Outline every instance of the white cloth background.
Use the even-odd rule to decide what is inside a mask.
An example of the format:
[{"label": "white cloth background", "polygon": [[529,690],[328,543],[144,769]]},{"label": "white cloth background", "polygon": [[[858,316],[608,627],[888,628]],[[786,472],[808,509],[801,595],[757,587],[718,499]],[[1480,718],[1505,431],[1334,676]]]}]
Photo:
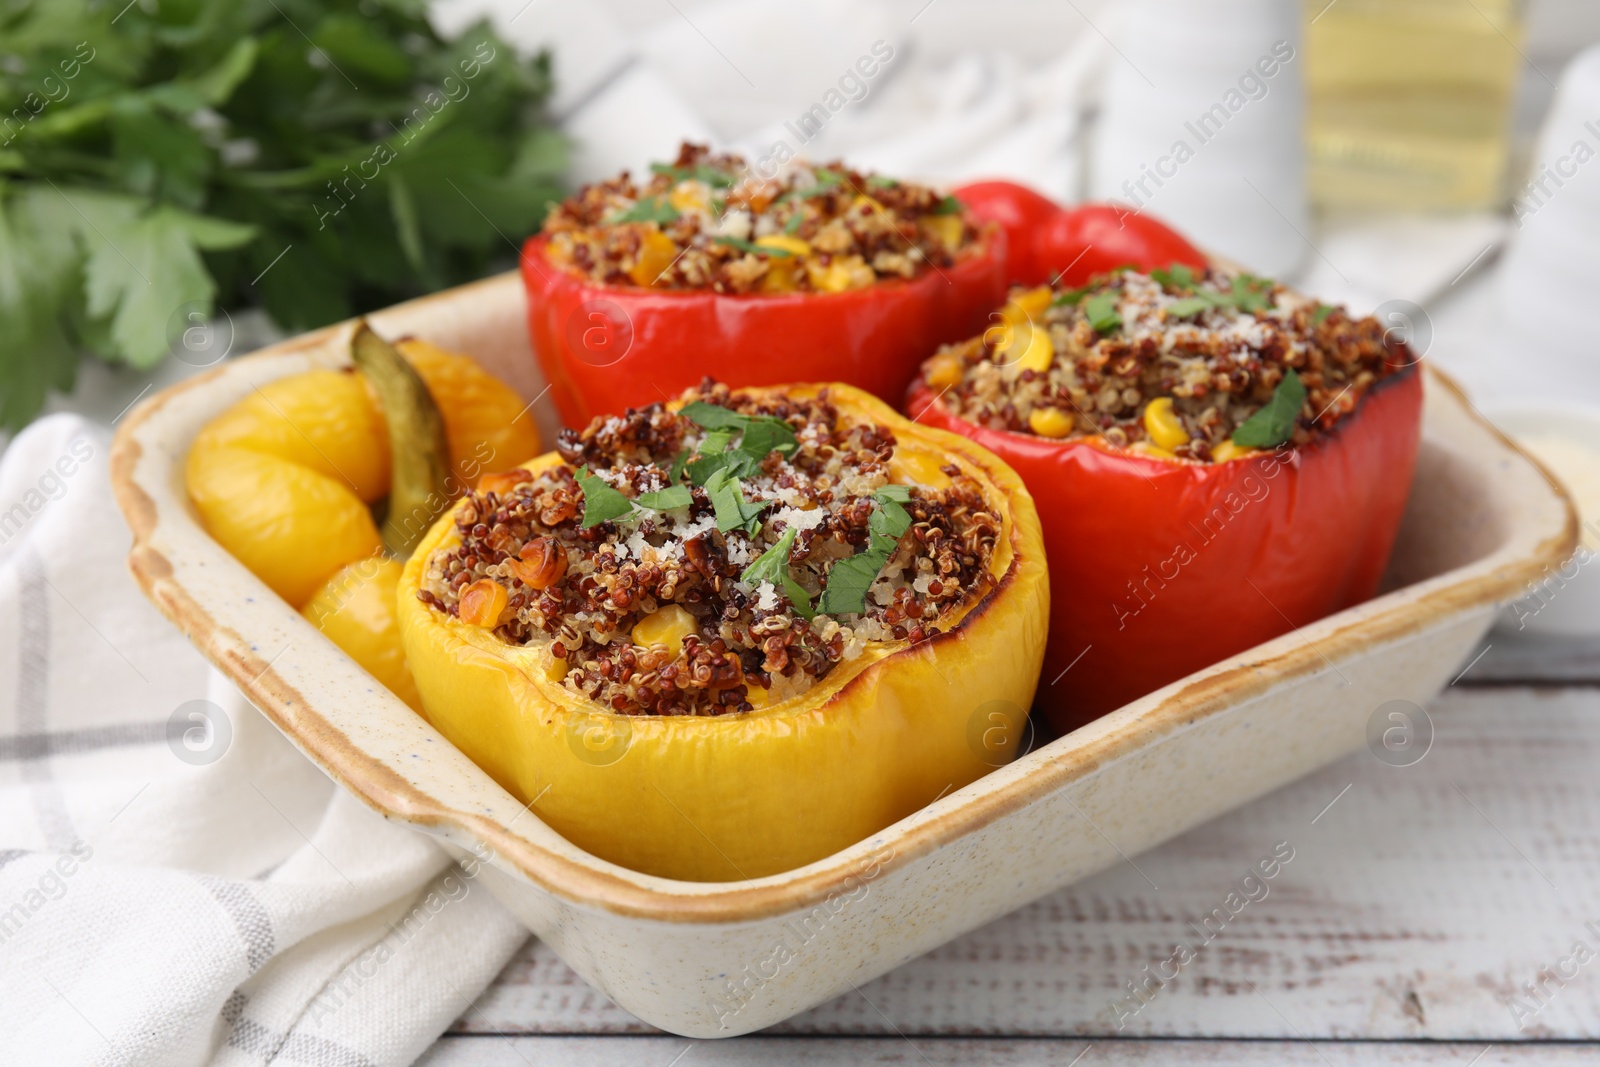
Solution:
[{"label": "white cloth background", "polygon": [[[55,415],[36,423],[13,442],[0,463],[0,501],[23,508],[0,517],[0,1006],[0,1064],[216,1065],[303,1064],[324,1067],[398,1067],[412,1062],[491,980],[527,934],[464,869],[423,836],[386,821],[337,788],[204,662],[140,594],[123,565],[130,540],[106,484],[107,432],[71,415]],[[212,730],[178,710],[194,700],[210,700],[229,725]]]}]

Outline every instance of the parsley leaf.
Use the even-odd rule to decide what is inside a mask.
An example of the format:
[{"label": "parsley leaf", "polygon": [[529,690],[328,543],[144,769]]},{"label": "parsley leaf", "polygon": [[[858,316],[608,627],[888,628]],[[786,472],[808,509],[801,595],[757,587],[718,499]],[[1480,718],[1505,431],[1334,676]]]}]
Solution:
[{"label": "parsley leaf", "polygon": [[668,479],[669,483],[676,484],[680,479],[688,462],[692,457],[693,453],[690,449],[686,448],[679,452],[672,462],[669,470]]},{"label": "parsley leaf", "polygon": [[909,486],[885,486],[873,494],[878,507],[868,519],[869,543],[866,549],[838,562],[829,570],[817,610],[831,615],[860,613],[865,610],[866,594],[896,550],[899,538],[910,526],[910,516],[901,505],[910,500]]},{"label": "parsley leaf", "polygon": [[800,211],[796,210],[790,216],[783,228],[783,232],[788,235],[795,235],[804,221],[804,216]]},{"label": "parsley leaf", "polygon": [[629,499],[598,476],[590,473],[586,467],[579,467],[576,474],[584,499],[582,527],[588,529],[605,522],[625,516],[633,510],[633,504]]},{"label": "parsley leaf", "polygon": [[1272,281],[1246,274],[1242,274],[1235,277],[1232,282],[1232,301],[1241,311],[1253,313],[1266,311],[1272,306],[1271,293],[1273,285]]},{"label": "parsley leaf", "polygon": [[705,430],[742,428],[744,416],[727,408],[696,400],[685,405],[677,412]]},{"label": "parsley leaf", "polygon": [[[723,471],[728,471],[735,478],[751,476],[755,472],[757,464],[748,454],[740,450],[724,450],[707,452],[703,450],[701,456],[687,463],[686,470],[693,484],[708,487],[713,477]],[[708,435],[708,440],[719,435]]]},{"label": "parsley leaf", "polygon": [[814,618],[816,613],[806,592],[792,576],[789,569],[789,557],[799,531],[792,526],[785,531],[776,544],[751,563],[741,575],[741,580],[753,586],[766,582],[783,591],[797,614],[809,621]]},{"label": "parsley leaf", "polygon": [[1270,401],[1251,416],[1234,431],[1232,439],[1235,444],[1258,448],[1275,447],[1291,439],[1306,396],[1306,390],[1297,373],[1291,367],[1278,384]]},{"label": "parsley leaf", "polygon": [[749,253],[759,255],[776,256],[787,258],[794,254],[790,251],[785,249],[760,245],[756,243],[729,236],[721,236],[714,239],[714,243],[734,248]]},{"label": "parsley leaf", "polygon": [[1315,326],[1321,326],[1337,308],[1329,305],[1319,303],[1316,307],[1311,317],[1312,324]]},{"label": "parsley leaf", "polygon": [[872,175],[866,178],[866,185],[878,188],[896,188],[900,183],[896,180],[889,177],[878,175]]},{"label": "parsley leaf", "polygon": [[1097,332],[1104,333],[1123,326],[1123,321],[1117,309],[1117,300],[1113,294],[1097,294],[1086,299],[1083,303],[1084,312],[1090,324]]},{"label": "parsley leaf", "polygon": [[817,611],[831,615],[858,614],[864,611],[867,592],[877,577],[885,561],[870,549],[838,561],[828,570],[827,579],[817,605]]},{"label": "parsley leaf", "polygon": [[486,275],[510,258],[504,236],[534,231],[562,189],[567,143],[540,106],[552,88],[549,55],[524,58],[481,21],[442,38],[420,0],[295,0],[295,4],[182,2],[113,7],[84,0],[1,4],[0,113],[7,117],[0,160],[0,420],[18,428],[36,414],[48,390],[67,387],[85,350],[118,364],[148,369],[172,352],[209,360],[212,353],[181,348],[214,313],[219,335],[227,329],[217,308],[261,307],[287,332],[309,329]]},{"label": "parsley leaf", "polygon": [[654,222],[659,224],[671,222],[679,218],[680,213],[662,198],[654,197],[642,197],[629,208],[605,219],[606,224],[633,222]]},{"label": "parsley leaf", "polygon": [[1181,298],[1174,302],[1165,309],[1167,316],[1174,319],[1180,319],[1189,317],[1215,306],[1213,301],[1201,296]]},{"label": "parsley leaf", "polygon": [[1150,276],[1161,285],[1169,288],[1184,289],[1193,288],[1197,281],[1196,275],[1190,267],[1181,263],[1174,263],[1165,269],[1155,269],[1150,272]]},{"label": "parsley leaf", "polygon": [[753,503],[746,500],[739,480],[732,470],[726,467],[716,470],[705,483],[705,488],[714,508],[718,530],[725,533],[735,529],[742,529],[752,536],[761,525],[761,513],[774,502],[768,501]]},{"label": "parsley leaf", "polygon": [[745,428],[740,449],[755,458],[758,462],[774,451],[789,453],[798,447],[798,440],[792,428],[782,420],[769,417],[761,417],[750,421]]},{"label": "parsley leaf", "polygon": [[931,214],[935,216],[941,216],[957,214],[963,210],[963,205],[958,199],[950,195],[945,195],[932,210]]},{"label": "parsley leaf", "polygon": [[1052,307],[1069,306],[1075,306],[1081,302],[1091,287],[1085,286],[1065,291],[1056,296],[1052,302]]},{"label": "parsley leaf", "polygon": [[881,502],[890,501],[901,504],[909,502],[912,495],[911,487],[907,485],[889,484],[879,488],[873,495]]},{"label": "parsley leaf", "polygon": [[[771,416],[748,416],[720,406],[694,400],[678,412],[709,432],[699,451],[702,458],[687,464],[692,481],[703,485],[710,474],[725,467],[732,467],[738,476],[750,476],[771,451],[789,452],[798,447],[797,437],[785,421]],[[734,435],[742,436],[735,454],[726,453]]]},{"label": "parsley leaf", "polygon": [[703,163],[693,167],[682,167],[659,163],[651,163],[650,168],[654,174],[669,176],[676,181],[697,180],[712,186],[722,188],[731,187],[734,183],[734,176]]},{"label": "parsley leaf", "polygon": [[692,502],[692,492],[688,486],[673,485],[661,490],[639,494],[634,503],[648,509],[658,511],[670,510],[689,506]]}]

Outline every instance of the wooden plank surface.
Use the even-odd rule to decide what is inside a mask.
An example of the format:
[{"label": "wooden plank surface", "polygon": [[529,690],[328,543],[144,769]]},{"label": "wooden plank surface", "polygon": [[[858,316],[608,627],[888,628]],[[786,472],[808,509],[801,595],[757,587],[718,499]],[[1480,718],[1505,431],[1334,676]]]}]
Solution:
[{"label": "wooden plank surface", "polygon": [[663,1037],[454,1037],[443,1038],[416,1067],[599,1067],[621,1064],[663,1067],[713,1067],[717,1065],[784,1065],[788,1067],[866,1067],[870,1065],[953,1067],[984,1063],[1001,1067],[1090,1067],[1197,1064],[1213,1067],[1392,1067],[1451,1064],[1467,1067],[1518,1067],[1535,1064],[1562,1067],[1596,1063],[1597,1047],[1590,1045],[1485,1045],[1458,1043],[1341,1043],[1142,1040],[834,1038],[750,1037],[715,1043]]},{"label": "wooden plank surface", "polygon": [[1592,684],[1600,682],[1600,638],[1563,637],[1497,630],[1491,633],[1478,658],[1471,664],[1461,684],[1500,684],[1536,681],[1545,684]]},{"label": "wooden plank surface", "polygon": [[[817,1063],[909,1054],[903,1036],[1314,1039],[1318,1041],[1424,1039],[1478,1042],[1462,1064],[1489,1042],[1600,1037],[1600,688],[1466,688],[1465,680],[1432,705],[1433,744],[1419,762],[1401,768],[1360,753],[1094,878],[1043,899],[777,1028],[769,1034],[879,1036],[895,1040]],[[539,942],[531,940],[453,1033],[616,1034],[653,1032],[586,985]],[[996,1063],[1068,1062],[1075,1046],[1065,1040],[1051,1044],[997,1042]],[[1245,874],[1275,851],[1293,853],[1270,880],[1241,884]],[[1407,1062],[1408,1046],[1384,1046],[1386,1059],[1348,1062]],[[1193,954],[1170,980],[1174,948],[1182,942]],[[1119,1044],[1126,1062],[1143,1062],[1143,1046]],[[1252,1045],[1231,1062],[1254,1063],[1263,1045]],[[1537,997],[1524,988],[1545,976]],[[1137,1000],[1126,983],[1144,983]]]}]

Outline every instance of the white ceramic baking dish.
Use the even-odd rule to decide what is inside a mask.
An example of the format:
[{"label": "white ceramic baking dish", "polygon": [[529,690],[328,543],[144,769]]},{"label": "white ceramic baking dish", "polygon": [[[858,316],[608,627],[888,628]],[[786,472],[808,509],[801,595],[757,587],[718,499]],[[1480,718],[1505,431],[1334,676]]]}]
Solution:
[{"label": "white ceramic baking dish", "polygon": [[[457,750],[327,641],[202,531],[184,494],[184,452],[199,427],[260,382],[345,360],[347,328],[336,326],[223,365],[150,398],[125,419],[111,455],[113,486],[135,537],[130,568],[153,601],[271,720],[332,777],[388,817],[435,836],[463,855],[478,852],[485,885],[587,980],[649,1024],[693,1037],[732,1036],[765,1027],[823,1001],[1004,913],[1191,828],[1362,746],[1373,711],[1391,699],[1425,702],[1452,678],[1503,602],[1573,550],[1577,524],[1569,502],[1541,470],[1471,411],[1459,392],[1437,373],[1429,377],[1424,441],[1409,507],[1383,595],[1187,677],[1025,756],[836,855],[782,875],[734,883],[686,883],[645,876],[597,859],[558,837]],[[542,388],[526,339],[520,283],[509,274],[372,315],[374,326],[389,337],[409,332],[470,354],[534,399]],[[554,420],[542,401],[535,407],[547,432]]]}]

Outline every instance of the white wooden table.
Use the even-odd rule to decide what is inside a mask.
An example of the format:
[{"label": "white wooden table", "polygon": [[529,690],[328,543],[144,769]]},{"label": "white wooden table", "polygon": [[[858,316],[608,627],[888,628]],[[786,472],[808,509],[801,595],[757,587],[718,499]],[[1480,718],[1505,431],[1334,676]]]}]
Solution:
[{"label": "white wooden table", "polygon": [[[929,1064],[1370,1064],[1600,1063],[1600,643],[1521,643],[1496,634],[1487,652],[1431,707],[1435,742],[1420,763],[1393,768],[1362,752],[1096,877],[1065,889],[763,1034],[724,1042],[692,1041],[660,1033],[617,1008],[533,939],[421,1063],[431,1067],[464,1065]],[[1265,896],[1244,906],[1175,978],[1135,999],[1127,984],[1171,956],[1175,939],[1199,943],[1188,924],[1220,907],[1243,874],[1282,841],[1295,851]]]}]

